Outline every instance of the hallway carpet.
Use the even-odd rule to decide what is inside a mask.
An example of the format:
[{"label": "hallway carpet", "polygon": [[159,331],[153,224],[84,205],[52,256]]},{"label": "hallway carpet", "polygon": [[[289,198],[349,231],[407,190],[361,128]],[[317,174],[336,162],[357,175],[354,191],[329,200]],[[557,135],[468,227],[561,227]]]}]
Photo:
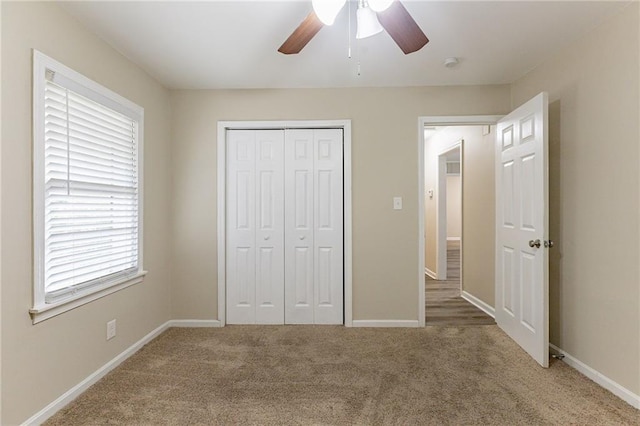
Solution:
[{"label": "hallway carpet", "polygon": [[611,394],[560,361],[552,360],[549,370],[541,368],[495,326],[431,327],[420,329],[369,329],[334,326],[229,326],[222,328],[171,328],[151,342],[49,420],[47,425],[141,425],[280,424],[371,425],[387,424],[410,425],[639,425],[640,412]]}]

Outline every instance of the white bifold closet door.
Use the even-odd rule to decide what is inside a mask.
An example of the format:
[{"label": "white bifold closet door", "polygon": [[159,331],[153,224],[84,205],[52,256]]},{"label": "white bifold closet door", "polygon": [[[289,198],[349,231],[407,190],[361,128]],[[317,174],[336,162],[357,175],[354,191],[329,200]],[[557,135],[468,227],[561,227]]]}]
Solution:
[{"label": "white bifold closet door", "polygon": [[284,167],[283,148],[284,134],[282,130],[236,130],[228,132],[227,167],[228,172],[227,191],[227,293],[227,321],[232,324],[282,324],[284,320],[284,223]]},{"label": "white bifold closet door", "polygon": [[342,129],[296,129],[286,131],[285,139],[285,322],[289,324],[341,324],[343,320],[343,170]]},{"label": "white bifold closet door", "polygon": [[227,137],[227,323],[234,324],[343,324],[343,134],[341,129],[295,129],[291,130],[229,130]]}]

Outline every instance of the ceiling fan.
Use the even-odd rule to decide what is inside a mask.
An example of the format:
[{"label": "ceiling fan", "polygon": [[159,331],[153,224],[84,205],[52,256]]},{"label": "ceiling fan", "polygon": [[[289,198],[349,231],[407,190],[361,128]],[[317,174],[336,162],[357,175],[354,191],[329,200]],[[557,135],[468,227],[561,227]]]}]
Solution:
[{"label": "ceiling fan", "polygon": [[[381,31],[384,29],[391,37],[405,54],[415,52],[427,44],[429,40],[399,0],[358,0],[357,16],[358,30],[357,38],[363,38]],[[278,51],[284,54],[298,54],[320,30],[325,25],[332,25],[336,17],[348,0],[312,0],[313,10],[292,33],[280,47]]]}]

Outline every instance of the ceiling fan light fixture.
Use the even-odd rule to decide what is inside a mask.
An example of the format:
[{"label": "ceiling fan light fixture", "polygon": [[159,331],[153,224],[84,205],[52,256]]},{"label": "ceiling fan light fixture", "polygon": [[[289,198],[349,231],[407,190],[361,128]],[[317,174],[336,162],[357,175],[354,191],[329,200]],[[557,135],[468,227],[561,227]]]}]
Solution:
[{"label": "ceiling fan light fixture", "polygon": [[375,12],[368,7],[362,7],[357,9],[356,15],[357,25],[357,29],[356,38],[361,39],[369,37],[379,33],[383,31],[383,28],[380,23]]},{"label": "ceiling fan light fixture", "polygon": [[345,4],[347,0],[312,0],[313,9],[316,15],[320,21],[324,24],[329,26],[333,24],[338,14]]},{"label": "ceiling fan light fixture", "polygon": [[382,12],[389,8],[393,2],[395,0],[368,0],[369,7],[375,12]]}]

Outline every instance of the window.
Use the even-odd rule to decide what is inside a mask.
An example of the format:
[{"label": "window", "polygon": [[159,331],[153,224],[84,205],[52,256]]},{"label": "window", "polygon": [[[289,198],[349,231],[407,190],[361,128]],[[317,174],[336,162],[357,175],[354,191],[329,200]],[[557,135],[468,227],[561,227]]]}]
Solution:
[{"label": "window", "polygon": [[142,267],[141,162],[139,156],[142,143],[143,109],[138,106],[39,52],[34,51],[34,267],[35,271],[34,306],[31,312],[36,322],[141,281],[144,274]]}]

